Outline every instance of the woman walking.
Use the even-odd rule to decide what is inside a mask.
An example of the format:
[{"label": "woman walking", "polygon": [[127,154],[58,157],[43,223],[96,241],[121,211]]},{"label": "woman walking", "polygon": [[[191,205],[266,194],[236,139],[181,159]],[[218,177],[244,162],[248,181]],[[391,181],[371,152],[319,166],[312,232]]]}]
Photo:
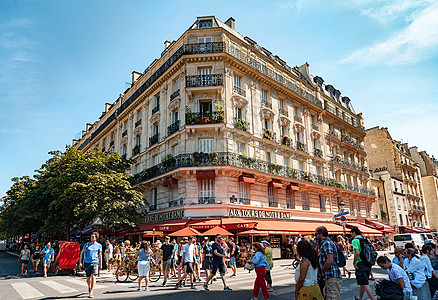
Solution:
[{"label": "woman walking", "polygon": [[28,277],[27,270],[30,257],[30,251],[27,246],[27,244],[24,244],[24,248],[22,249],[18,259],[18,262],[21,262],[21,275],[19,276],[23,276],[23,272],[24,272],[24,276]]},{"label": "woman walking", "polygon": [[296,283],[295,288],[295,300],[305,300],[309,299],[314,300],[322,300],[324,299],[321,293],[318,283],[317,279],[318,267],[318,257],[317,253],[314,248],[310,243],[305,240],[300,240],[297,245],[297,249],[298,255],[302,258],[299,264],[295,273],[295,279]]},{"label": "woman walking", "polygon": [[254,287],[253,291],[252,298],[254,300],[258,299],[259,290],[261,289],[265,299],[270,299],[265,279],[266,273],[266,268],[268,264],[266,260],[265,250],[263,246],[259,243],[253,243],[253,252],[255,252],[254,257],[247,262],[255,264],[255,271],[257,276],[254,283]]},{"label": "woman walking", "polygon": [[144,278],[145,281],[145,291],[149,290],[148,284],[149,286],[149,281],[148,279],[150,267],[150,263],[152,252],[149,247],[149,244],[145,241],[144,240],[141,244],[139,251],[137,252],[138,262],[137,266],[138,270],[139,277],[138,280],[138,287],[137,291],[141,291],[141,283]]},{"label": "woman walking", "polygon": [[[338,242],[336,244],[338,247],[342,252],[343,253],[346,260],[348,259],[348,250],[347,245],[345,242],[344,238],[340,235],[337,238]],[[343,276],[346,276],[346,272],[348,274],[348,278],[352,277],[351,276],[351,273],[344,265],[343,270]]]}]

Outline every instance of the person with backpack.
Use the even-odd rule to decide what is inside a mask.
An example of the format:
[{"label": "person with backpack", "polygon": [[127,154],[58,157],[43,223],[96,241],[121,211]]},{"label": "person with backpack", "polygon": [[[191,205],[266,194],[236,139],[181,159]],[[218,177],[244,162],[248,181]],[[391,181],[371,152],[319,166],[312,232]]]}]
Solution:
[{"label": "person with backpack", "polygon": [[[341,235],[338,235],[337,239],[338,241],[336,244],[337,247],[341,250],[343,255],[346,261],[348,258],[347,250],[348,252],[347,245],[344,239]],[[346,276],[346,273],[348,273],[348,278],[352,277],[351,276],[351,272],[347,269],[346,264],[343,266],[337,266],[342,267],[343,271],[343,276]]]},{"label": "person with backpack", "polygon": [[320,270],[320,274],[325,283],[323,290],[323,293],[326,300],[340,300],[340,292],[342,281],[342,276],[337,263],[339,260],[338,249],[332,240],[328,236],[328,231],[325,226],[316,227],[315,236],[319,242],[320,248],[319,264]]},{"label": "person with backpack", "polygon": [[[353,261],[353,265],[355,269],[356,281],[359,286],[359,300],[362,300],[365,291],[371,300],[375,300],[373,293],[369,284],[369,279],[371,271],[371,266],[374,265],[377,253],[371,243],[365,239],[361,236],[361,232],[359,228],[351,228],[351,234],[353,238],[352,242],[354,255]],[[372,260],[371,256],[375,257]]]}]

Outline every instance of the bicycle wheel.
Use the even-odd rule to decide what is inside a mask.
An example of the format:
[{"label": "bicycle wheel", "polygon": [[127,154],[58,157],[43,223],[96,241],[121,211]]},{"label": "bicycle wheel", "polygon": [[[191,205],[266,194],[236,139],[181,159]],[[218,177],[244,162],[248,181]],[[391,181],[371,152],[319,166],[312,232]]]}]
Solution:
[{"label": "bicycle wheel", "polygon": [[139,275],[138,276],[138,271],[137,266],[132,267],[129,273],[129,280],[133,281],[137,280]]},{"label": "bicycle wheel", "polygon": [[153,282],[157,282],[160,279],[161,275],[161,266],[157,264],[152,264],[149,273],[149,281]]},{"label": "bicycle wheel", "polygon": [[129,273],[127,269],[123,266],[119,266],[116,271],[116,278],[117,282],[126,282],[129,276]]}]

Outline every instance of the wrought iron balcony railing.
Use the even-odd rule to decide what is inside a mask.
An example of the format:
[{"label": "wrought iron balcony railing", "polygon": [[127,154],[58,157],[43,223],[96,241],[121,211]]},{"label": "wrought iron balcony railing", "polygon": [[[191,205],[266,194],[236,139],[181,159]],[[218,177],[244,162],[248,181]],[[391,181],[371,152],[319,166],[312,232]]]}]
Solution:
[{"label": "wrought iron balcony railing", "polygon": [[250,126],[249,122],[247,122],[241,119],[237,118],[235,118],[235,128],[237,128],[238,129],[246,132],[249,131],[249,126]]},{"label": "wrought iron balcony railing", "polygon": [[172,207],[184,205],[183,200],[183,198],[179,199],[181,200],[173,200],[169,201],[169,207]]},{"label": "wrought iron balcony railing", "polygon": [[293,147],[292,142],[292,141],[289,136],[285,135],[281,137],[281,144],[285,145],[289,147]]},{"label": "wrought iron balcony railing", "polygon": [[263,129],[263,138],[265,138],[275,142],[276,140],[276,133],[272,131],[274,130],[268,129]]},{"label": "wrought iron balcony railing", "polygon": [[303,152],[308,152],[307,147],[308,146],[300,141],[297,141],[296,145],[296,149],[299,150]]},{"label": "wrought iron balcony railing", "polygon": [[170,125],[168,126],[167,131],[168,136],[178,131],[179,131],[180,125],[180,120],[178,120],[176,121]]},{"label": "wrought iron balcony railing", "polygon": [[278,202],[277,201],[269,200],[268,203],[269,207],[278,207]]},{"label": "wrought iron balcony railing", "polygon": [[214,124],[223,123],[224,121],[224,113],[222,112],[211,112],[197,113],[189,112],[191,113],[186,113],[186,125],[195,125],[210,124]]},{"label": "wrought iron balcony railing", "polygon": [[170,101],[174,100],[175,99],[179,96],[180,96],[180,89],[178,89],[170,95]]},{"label": "wrought iron balcony railing", "polygon": [[238,86],[233,86],[233,92],[244,97],[246,97],[246,91],[240,87]]},{"label": "wrought iron balcony railing", "polygon": [[125,137],[128,133],[128,131],[126,130],[122,132],[122,137]]},{"label": "wrought iron balcony railing", "polygon": [[302,118],[296,115],[295,114],[294,119],[295,121],[301,123],[302,124],[303,123]]},{"label": "wrought iron balcony railing", "polygon": [[364,151],[364,147],[359,143],[355,140],[347,135],[343,134],[340,141],[345,142],[363,151]]},{"label": "wrought iron balcony railing", "polygon": [[139,126],[140,124],[141,126],[142,120],[141,119],[139,120],[135,123],[135,128]]},{"label": "wrought iron balcony railing", "polygon": [[149,147],[150,147],[155,144],[158,143],[159,138],[159,134],[158,133],[149,138]]},{"label": "wrought iron balcony railing", "polygon": [[302,203],[302,209],[305,210],[310,210],[310,205],[307,203]]},{"label": "wrought iron balcony railing", "polygon": [[232,166],[265,173],[272,174],[289,178],[313,183],[326,186],[348,190],[364,194],[374,195],[374,190],[348,183],[335,179],[329,178],[319,175],[313,174],[309,172],[300,171],[293,168],[283,166],[270,163],[266,161],[231,152],[217,152],[213,153],[202,153],[180,154],[154,166],[146,169],[140,173],[135,175],[135,179],[137,183],[148,180],[179,168],[199,167]]},{"label": "wrought iron balcony railing", "polygon": [[295,209],[295,201],[287,201],[286,203],[287,209]]},{"label": "wrought iron balcony railing", "polygon": [[160,108],[160,106],[158,105],[152,109],[152,115],[158,112]]},{"label": "wrought iron balcony railing", "polygon": [[250,205],[250,199],[248,198],[239,198],[239,203],[246,205]]},{"label": "wrought iron balcony railing", "polygon": [[272,104],[265,99],[262,99],[262,106],[266,107],[270,109],[272,109]]},{"label": "wrought iron balcony railing", "polygon": [[215,86],[219,86],[223,85],[223,74],[207,74],[205,75],[200,75],[186,76],[186,87],[190,88],[191,87],[200,87]]},{"label": "wrought iron balcony railing", "polygon": [[279,108],[279,113],[284,116],[288,117],[288,113],[285,109],[281,108]]},{"label": "wrought iron balcony railing", "polygon": [[212,53],[216,53],[225,52],[224,42],[211,42],[207,43],[203,43],[185,44],[184,47],[184,54],[195,54]]},{"label": "wrought iron balcony railing", "polygon": [[333,130],[329,130],[329,132],[327,132],[327,136],[328,135],[337,139],[339,139],[339,135]]},{"label": "wrought iron balcony railing", "polygon": [[323,158],[323,154],[322,150],[318,149],[314,149],[314,154],[316,157]]},{"label": "wrought iron balcony railing", "polygon": [[215,198],[216,197],[198,197],[198,204],[214,204],[216,203]]}]

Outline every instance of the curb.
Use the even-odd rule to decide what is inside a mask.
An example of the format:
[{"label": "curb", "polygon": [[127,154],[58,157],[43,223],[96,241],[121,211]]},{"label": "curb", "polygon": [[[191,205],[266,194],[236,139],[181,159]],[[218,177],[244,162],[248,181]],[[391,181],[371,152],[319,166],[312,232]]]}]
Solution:
[{"label": "curb", "polygon": [[14,256],[19,257],[19,254],[18,253],[6,251],[6,253]]}]

